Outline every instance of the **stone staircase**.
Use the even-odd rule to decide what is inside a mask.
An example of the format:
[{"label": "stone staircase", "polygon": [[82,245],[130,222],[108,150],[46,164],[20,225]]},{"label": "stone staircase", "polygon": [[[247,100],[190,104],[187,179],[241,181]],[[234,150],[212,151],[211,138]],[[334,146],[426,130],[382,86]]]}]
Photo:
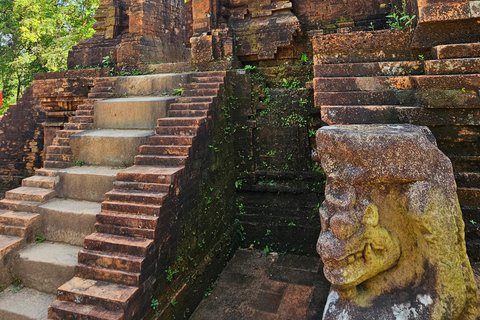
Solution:
[{"label": "stone staircase", "polygon": [[457,181],[459,198],[467,225],[467,239],[471,236],[467,244],[471,257],[480,257],[480,230],[468,221],[473,220],[473,224],[480,220],[480,128],[480,99],[479,95],[480,81],[480,43],[468,43],[464,44],[443,45],[432,48],[433,60],[330,64],[321,64],[314,67],[315,104],[321,107],[322,120],[329,124],[408,123],[429,126],[436,138],[440,149],[452,160]]}]

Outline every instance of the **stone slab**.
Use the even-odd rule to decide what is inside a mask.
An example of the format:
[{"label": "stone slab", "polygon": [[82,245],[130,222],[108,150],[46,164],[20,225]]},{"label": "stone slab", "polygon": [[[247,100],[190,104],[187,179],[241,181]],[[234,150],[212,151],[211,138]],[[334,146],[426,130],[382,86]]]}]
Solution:
[{"label": "stone slab", "polygon": [[156,119],[165,117],[168,110],[168,106],[175,101],[175,97],[136,97],[134,98],[124,98],[103,100],[95,103],[94,120],[95,128],[106,129],[153,129],[156,125]]},{"label": "stone slab", "polygon": [[190,81],[191,73],[183,73],[181,74],[166,74],[144,75],[140,76],[118,77],[117,79],[115,91],[120,95],[137,96],[161,95],[178,88],[182,88],[186,83]]},{"label": "stone slab", "polygon": [[47,319],[48,306],[56,299],[56,295],[44,293],[28,288],[24,288],[15,294],[11,288],[7,288],[4,292],[0,293],[0,319],[11,320],[43,320]]},{"label": "stone slab", "polygon": [[89,130],[78,134],[72,135],[70,139],[70,143],[75,160],[80,161],[84,161],[84,164],[90,165],[107,166],[127,166],[133,164],[135,156],[138,154],[139,148],[142,145],[148,144],[148,138],[154,134],[152,130]]},{"label": "stone slab", "polygon": [[22,279],[25,286],[31,288],[44,292],[55,294],[58,287],[72,278],[74,274],[74,268],[77,262],[77,258],[78,252],[83,248],[60,243],[48,242],[33,244],[19,252],[19,256],[15,268],[15,274]]}]

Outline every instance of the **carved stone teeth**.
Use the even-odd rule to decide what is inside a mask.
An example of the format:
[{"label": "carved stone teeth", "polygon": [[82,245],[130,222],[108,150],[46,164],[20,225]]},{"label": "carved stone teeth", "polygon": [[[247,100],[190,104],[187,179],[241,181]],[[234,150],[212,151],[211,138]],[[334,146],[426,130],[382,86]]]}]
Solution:
[{"label": "carved stone teeth", "polygon": [[354,255],[350,255],[349,257],[348,255],[347,261],[348,259],[348,264],[351,264],[356,260]]}]

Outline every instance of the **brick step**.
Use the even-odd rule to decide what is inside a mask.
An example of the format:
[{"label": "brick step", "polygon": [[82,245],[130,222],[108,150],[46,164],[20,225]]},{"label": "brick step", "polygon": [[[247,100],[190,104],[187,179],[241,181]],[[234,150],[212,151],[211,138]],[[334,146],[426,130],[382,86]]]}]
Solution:
[{"label": "brick step", "polygon": [[63,154],[47,153],[45,159],[49,161],[62,162],[72,163],[73,156],[68,154]]},{"label": "brick step", "polygon": [[[129,304],[135,297],[138,293],[138,288],[109,282],[99,281],[77,277],[73,277],[72,279],[58,288],[58,301],[67,302],[74,302],[79,306],[85,305],[87,304],[96,307],[104,308],[106,310],[115,311],[124,311],[128,308]],[[104,319],[111,319],[109,318],[101,318]]]},{"label": "brick step", "polygon": [[22,186],[27,187],[32,187],[49,189],[53,189],[58,181],[58,178],[54,177],[46,176],[36,175],[23,179],[22,182]]},{"label": "brick step", "polygon": [[150,183],[136,182],[120,181],[116,181],[113,183],[114,189],[121,190],[132,190],[152,192],[160,192],[167,193],[171,192],[172,188],[170,184]]},{"label": "brick step", "polygon": [[425,61],[425,73],[428,75],[443,75],[466,74],[476,74],[480,73],[480,58],[463,58],[459,59],[435,60]]},{"label": "brick step", "polygon": [[189,90],[208,89],[220,89],[222,84],[221,82],[212,83],[210,82],[208,83],[190,83],[185,85],[184,88],[185,90]]},{"label": "brick step", "polygon": [[480,172],[458,172],[460,173],[455,173],[455,177],[457,184],[458,188],[476,188],[480,187]]},{"label": "brick step", "polygon": [[40,168],[35,171],[35,175],[38,176],[53,177],[57,177],[60,171],[59,169],[54,169]]},{"label": "brick step", "polygon": [[20,226],[27,227],[32,225],[39,224],[40,220],[40,215],[35,213],[18,211],[6,210],[0,210],[0,223],[10,225]]},{"label": "brick step", "polygon": [[72,162],[64,161],[51,161],[45,160],[44,163],[44,167],[47,168],[59,168],[57,169],[72,167],[73,165],[73,163]]},{"label": "brick step", "polygon": [[433,125],[437,126],[444,125],[454,125],[452,126],[463,125],[474,126],[480,124],[480,109],[465,109],[439,108],[435,109],[431,108],[393,105],[355,105],[351,106],[322,106],[321,111],[322,120],[330,125],[337,124],[349,124],[396,123],[408,123],[420,125]]},{"label": "brick step", "polygon": [[178,146],[183,145],[188,146],[192,145],[193,141],[195,138],[195,136],[182,136],[162,135],[157,135],[153,136],[151,136],[148,140],[150,145],[174,145]]},{"label": "brick step", "polygon": [[0,235],[4,235],[11,236],[26,238],[28,237],[29,230],[25,227],[13,225],[8,225],[0,223]]},{"label": "brick step", "polygon": [[188,156],[190,148],[190,146],[180,145],[181,146],[171,145],[145,145],[140,147],[140,154],[143,155],[169,155]]},{"label": "brick step", "polygon": [[223,83],[224,81],[224,76],[207,76],[209,77],[192,76],[191,81],[195,83]]},{"label": "brick step", "polygon": [[149,204],[158,205],[162,203],[165,198],[168,194],[166,193],[158,193],[133,190],[123,190],[113,189],[105,194],[105,200],[112,202],[125,202],[134,203]]},{"label": "brick step", "polygon": [[380,62],[358,63],[330,64],[320,64],[314,66],[314,77],[352,77],[375,76],[394,76],[415,75],[419,75],[424,73],[423,63],[420,61],[396,61],[394,62]]},{"label": "brick step", "polygon": [[48,313],[48,320],[63,320],[70,319],[93,320],[123,320],[123,311],[112,311],[102,308],[94,306],[74,303],[74,302],[56,300],[49,306]]},{"label": "brick step", "polygon": [[210,107],[211,103],[174,103],[169,105],[169,110],[173,111],[174,110],[208,110]]},{"label": "brick step", "polygon": [[155,229],[133,228],[122,226],[118,226],[109,224],[105,224],[95,223],[95,232],[108,234],[140,238],[153,239],[155,238]]},{"label": "brick step", "polygon": [[158,219],[158,215],[157,217],[146,215],[128,214],[112,212],[102,212],[97,214],[97,223],[107,225],[111,225],[115,226],[142,229],[153,230],[157,227]]},{"label": "brick step", "polygon": [[480,207],[480,189],[478,185],[477,188],[465,188],[461,187],[457,188],[457,193],[459,200],[460,204],[463,206],[476,207]]},{"label": "brick step", "polygon": [[196,126],[157,126],[155,129],[155,133],[159,135],[171,135],[190,136],[195,136],[197,132],[198,127]]},{"label": "brick step", "polygon": [[414,90],[401,90],[399,91],[373,91],[365,92],[367,91],[337,92],[315,92],[315,106],[324,106],[328,105],[332,106],[345,105],[412,105],[419,103]]},{"label": "brick step", "polygon": [[53,141],[53,145],[58,146],[64,146],[68,147],[69,145],[69,138],[63,138],[55,137]]},{"label": "brick step", "polygon": [[432,55],[438,59],[466,58],[476,57],[480,57],[480,43],[465,43],[461,44],[453,44],[439,45],[432,48]]},{"label": "brick step", "polygon": [[175,103],[211,103],[215,100],[213,99],[217,96],[196,96],[192,97],[182,96],[175,99]]},{"label": "brick step", "polygon": [[47,149],[47,154],[49,153],[60,154],[71,155],[72,153],[72,151],[70,147],[68,146],[48,146]]},{"label": "brick step", "polygon": [[217,96],[219,91],[219,89],[184,89],[182,93],[182,96],[185,97],[196,97],[213,96]]},{"label": "brick step", "polygon": [[93,123],[70,123],[70,122],[65,124],[64,129],[69,130],[81,130],[79,131],[88,130],[92,130],[94,127]]},{"label": "brick step", "polygon": [[152,216],[156,217],[160,216],[162,206],[160,205],[147,204],[133,203],[120,202],[110,201],[103,201],[101,207],[102,205],[102,212],[111,212],[131,214]]},{"label": "brick step", "polygon": [[357,91],[378,91],[401,90],[420,90],[427,93],[434,91],[437,93],[441,90],[457,90],[456,94],[461,96],[470,91],[477,93],[480,86],[480,74],[476,75],[447,75],[409,76],[387,77],[383,76],[375,77],[348,77],[314,78],[314,84],[315,92],[334,92]]},{"label": "brick step", "polygon": [[104,83],[102,86],[102,83],[95,83],[95,85],[90,91],[90,93],[104,93],[108,92],[109,93],[113,93],[115,88],[110,84],[112,83]]},{"label": "brick step", "polygon": [[76,115],[77,116],[93,116],[94,114],[94,110],[88,110],[82,109],[84,110],[78,110],[77,108]]},{"label": "brick step", "polygon": [[128,286],[138,286],[144,281],[145,277],[140,273],[129,272],[107,268],[95,267],[90,266],[78,263],[75,267],[75,276],[77,277],[94,280],[112,282]]},{"label": "brick step", "polygon": [[201,72],[195,73],[192,75],[195,77],[219,77],[223,78],[225,77],[227,72],[225,71],[209,71],[205,72]]},{"label": "brick step", "polygon": [[171,156],[149,155],[137,155],[135,158],[135,165],[157,165],[169,167],[176,167],[185,165],[186,159],[189,157],[185,156]]},{"label": "brick step", "polygon": [[153,244],[153,240],[122,236],[99,233],[92,233],[84,239],[84,249],[97,251],[110,252],[116,252],[129,255],[141,257],[145,257],[153,253],[154,248]]},{"label": "brick step", "polygon": [[480,156],[463,156],[449,155],[447,154],[451,161],[455,172],[480,172]]},{"label": "brick step", "polygon": [[30,187],[20,187],[15,189],[7,191],[5,194],[5,199],[16,200],[28,201],[39,202],[44,202],[56,197],[57,193],[53,190],[49,189]]},{"label": "brick step", "polygon": [[113,98],[114,94],[110,92],[91,92],[88,94],[88,98],[95,99],[102,98],[104,99]]},{"label": "brick step", "polygon": [[206,119],[203,117],[169,117],[167,118],[161,118],[157,120],[157,126],[198,126],[202,124],[206,123]]},{"label": "brick step", "polygon": [[64,129],[56,132],[56,137],[61,138],[70,138],[71,135],[82,132],[84,130],[70,130]]},{"label": "brick step", "polygon": [[14,250],[18,249],[24,246],[25,246],[25,239],[21,237],[12,236],[4,235],[0,235],[0,259],[1,259]]},{"label": "brick step", "polygon": [[8,199],[3,199],[1,200],[0,201],[0,209],[10,210],[17,211],[31,212],[35,211],[37,206],[41,204],[41,202],[31,201],[20,200]]},{"label": "brick step", "polygon": [[94,118],[91,116],[72,116],[74,117],[69,117],[69,123],[92,123],[94,122]]},{"label": "brick step", "polygon": [[206,117],[211,113],[207,110],[169,110],[167,113],[168,117]]},{"label": "brick step", "polygon": [[[147,264],[146,258],[134,256],[116,253],[105,252],[89,250],[81,250],[78,255],[78,263],[91,266],[105,268],[109,268],[129,272],[137,273],[141,273]],[[150,264],[153,261],[149,261]]]},{"label": "brick step", "polygon": [[[80,111],[90,111],[94,110],[94,105],[95,107],[94,103],[84,103],[77,108],[77,112]],[[101,101],[104,99],[99,99],[97,100]]]},{"label": "brick step", "polygon": [[137,182],[146,183],[175,184],[176,181],[184,167],[175,167],[153,166],[138,166],[136,165],[123,170],[117,173],[117,181]]}]

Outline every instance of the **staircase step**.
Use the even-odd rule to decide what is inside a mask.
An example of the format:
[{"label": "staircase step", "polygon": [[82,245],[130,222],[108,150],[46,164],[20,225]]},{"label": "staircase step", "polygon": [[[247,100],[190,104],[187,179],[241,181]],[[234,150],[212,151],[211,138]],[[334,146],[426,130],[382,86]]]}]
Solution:
[{"label": "staircase step", "polygon": [[22,186],[27,187],[43,188],[48,189],[53,189],[58,181],[58,178],[54,177],[36,175],[23,179],[22,182]]},{"label": "staircase step", "polygon": [[103,201],[102,204],[102,212],[114,212],[132,214],[142,215],[159,216],[161,212],[161,205],[154,205],[134,203],[130,203],[114,201]]},{"label": "staircase step", "polygon": [[170,193],[172,188],[170,184],[145,183],[141,182],[116,181],[113,184],[115,189],[120,190],[133,190],[151,192],[157,192]]},{"label": "staircase step", "polygon": [[174,145],[144,145],[146,146],[141,146],[140,149],[139,153],[142,155],[169,155],[188,156],[190,148],[190,146],[186,146],[182,145],[178,146]]},{"label": "staircase step", "polygon": [[78,253],[82,248],[80,247],[51,242],[44,242],[31,245],[19,252],[19,257],[15,266],[15,273],[22,279],[25,286],[42,292],[55,293],[58,287],[73,277],[74,273],[74,268],[77,262],[77,257]]},{"label": "staircase step", "polygon": [[141,273],[143,268],[146,264],[145,263],[145,258],[128,255],[89,250],[81,250],[78,255],[78,263],[91,266],[105,268],[109,268],[129,272],[137,273]]},{"label": "staircase step", "polygon": [[26,227],[30,226],[39,222],[40,216],[39,214],[27,212],[7,210],[0,210],[0,223],[4,224],[20,226]]},{"label": "staircase step", "polygon": [[136,273],[106,268],[94,267],[78,263],[75,268],[75,276],[87,279],[112,282],[128,286],[140,286],[143,281],[145,276],[142,277],[142,273]]},{"label": "staircase step", "polygon": [[76,131],[91,130],[94,128],[94,124],[92,123],[72,123],[70,122],[65,124],[64,129],[70,131],[74,130]]},{"label": "staircase step", "polygon": [[55,300],[48,309],[48,320],[64,320],[68,319],[91,320],[123,320],[123,311],[112,311],[102,308],[90,305],[77,304],[73,302],[65,301]]},{"label": "staircase step", "polygon": [[139,155],[135,157],[135,165],[157,165],[173,167],[183,166],[185,163],[188,157],[186,156],[171,156],[151,155]]},{"label": "staircase step", "polygon": [[61,169],[53,169],[42,168],[35,170],[35,175],[38,176],[52,177],[56,177],[58,174],[60,170]]},{"label": "staircase step", "polygon": [[123,311],[127,309],[129,302],[138,294],[138,288],[107,282],[88,279],[83,279],[78,277],[74,277],[69,281],[58,288],[58,297],[59,301],[68,302],[74,302],[80,305],[88,304],[92,306],[104,308],[105,310],[118,311]]},{"label": "staircase step", "polygon": [[157,120],[157,126],[199,126],[203,124],[207,121],[205,117],[170,117],[166,118],[161,118]]},{"label": "staircase step", "polygon": [[68,199],[55,199],[40,205],[37,210],[42,216],[42,226],[40,232],[47,240],[55,241],[82,246],[84,237],[94,232],[94,227],[96,220],[96,214],[101,211],[101,203],[97,202],[83,201]]},{"label": "staircase step", "polygon": [[110,191],[105,194],[105,201],[120,202],[139,203],[144,204],[161,204],[167,195],[167,193],[150,192],[133,190],[119,190],[115,189]]},{"label": "staircase step", "polygon": [[14,292],[10,286],[4,291],[0,293],[0,319],[9,320],[46,320],[48,307],[55,299],[55,295],[41,292],[28,288],[24,288],[17,292]]},{"label": "staircase step", "polygon": [[64,162],[71,163],[73,159],[73,156],[70,154],[61,154],[47,153],[46,156],[46,161],[59,162]]},{"label": "staircase step", "polygon": [[60,146],[64,146],[68,147],[69,145],[69,138],[63,138],[55,137],[53,141],[53,145]]},{"label": "staircase step", "polygon": [[157,226],[158,221],[158,217],[147,215],[128,214],[112,212],[102,212],[97,215],[97,223],[116,226],[132,228],[138,229],[142,229],[155,230]]},{"label": "staircase step", "polygon": [[[0,222],[0,235],[16,236],[17,237],[27,238],[28,236],[28,231],[27,227],[26,227],[11,225],[1,224]],[[31,235],[29,238],[32,239]]]},{"label": "staircase step", "polygon": [[210,107],[211,103],[174,103],[169,105],[169,109],[170,111],[177,110],[208,110]]},{"label": "staircase step", "polygon": [[94,116],[94,110],[78,110],[77,108],[76,112],[76,116]]},{"label": "staircase step", "polygon": [[5,199],[26,201],[43,202],[47,201],[57,196],[57,194],[54,190],[41,188],[31,187],[20,187],[15,189],[7,191],[5,194]]},{"label": "staircase step", "polygon": [[31,212],[35,211],[37,206],[41,204],[40,202],[9,199],[3,199],[1,200],[0,201],[0,208],[8,210],[20,211]]},{"label": "staircase step", "polygon": [[56,137],[61,138],[69,138],[71,135],[82,132],[82,130],[68,130],[64,129],[56,132]]},{"label": "staircase step", "polygon": [[330,125],[341,124],[369,124],[380,123],[385,124],[406,123],[410,123],[421,108],[395,105],[380,105],[376,106],[325,106],[321,108],[322,121],[323,121]]},{"label": "staircase step", "polygon": [[166,113],[170,117],[205,117],[209,115],[211,113],[207,110],[170,110]]},{"label": "staircase step", "polygon": [[114,94],[110,92],[91,92],[88,94],[88,98],[93,99],[106,99],[113,98],[114,96]]},{"label": "staircase step", "polygon": [[182,96],[176,98],[175,103],[204,103],[202,102],[212,103],[214,100],[215,96],[198,96],[190,97]]},{"label": "staircase step", "polygon": [[211,83],[190,83],[185,85],[184,87],[186,90],[190,90],[209,89],[220,89],[222,83],[218,82],[217,83],[213,83],[209,82]]},{"label": "staircase step", "polygon": [[69,123],[92,123],[94,122],[94,118],[91,116],[74,116],[69,118]]},{"label": "staircase step", "polygon": [[0,235],[0,260],[4,257],[9,253],[18,248],[19,248],[25,244],[25,242],[23,238],[14,236],[4,235]]},{"label": "staircase step", "polygon": [[217,96],[219,91],[219,89],[186,89],[182,91],[182,96],[187,97],[196,97],[213,96]]},{"label": "staircase step", "polygon": [[207,76],[209,77],[202,76],[204,77],[196,76],[192,76],[191,81],[194,83],[223,83],[224,81],[224,76]]},{"label": "staircase step", "polygon": [[175,135],[188,136],[192,136],[196,135],[198,127],[194,126],[159,126],[155,128],[155,133],[159,135]]},{"label": "staircase step", "polygon": [[416,75],[423,74],[424,70],[422,61],[395,61],[393,62],[381,62],[359,63],[331,64],[319,64],[314,66],[314,77],[353,77],[376,76],[393,76]]},{"label": "staircase step", "polygon": [[416,96],[415,91],[411,90],[400,90],[396,91],[372,91],[332,92],[315,92],[315,105],[317,106],[336,105],[334,106],[343,105],[414,105],[418,102]]},{"label": "staircase step", "polygon": [[95,232],[122,236],[142,238],[150,239],[154,239],[156,234],[154,229],[134,228],[127,227],[123,226],[116,226],[116,225],[96,223],[95,226]]},{"label": "staircase step", "polygon": [[480,172],[460,172],[455,174],[456,181],[459,188],[476,188],[480,187]]},{"label": "staircase step", "polygon": [[63,168],[67,168],[73,166],[73,164],[72,162],[64,161],[50,161],[46,160],[45,162],[44,160],[44,167],[47,168],[56,168],[58,169]]},{"label": "staircase step", "polygon": [[149,137],[149,144],[152,145],[186,145],[191,146],[195,137],[196,136],[182,136],[162,135],[154,135],[156,136]]},{"label": "staircase step", "polygon": [[68,146],[48,146],[47,149],[47,154],[50,153],[58,154],[71,155],[71,148]]},{"label": "staircase step", "polygon": [[452,163],[455,172],[480,172],[480,156],[456,156],[448,155]]},{"label": "staircase step", "polygon": [[153,252],[153,240],[122,236],[99,233],[94,233],[84,238],[84,249],[98,251],[112,252],[119,253],[141,257],[147,256]]},{"label": "staircase step", "polygon": [[476,187],[478,188],[457,188],[457,192],[460,204],[460,205],[464,206],[475,207],[480,207],[480,188]]},{"label": "staircase step", "polygon": [[480,73],[480,58],[464,58],[460,59],[434,60],[425,61],[425,73],[429,75],[443,75],[466,74],[476,74]]},{"label": "staircase step", "polygon": [[195,73],[191,76],[196,77],[220,77],[223,79],[226,75],[227,72],[225,71],[208,71],[204,72],[201,72]]},{"label": "staircase step", "polygon": [[439,45],[432,48],[433,56],[439,59],[465,58],[480,57],[480,43],[464,43],[462,44],[453,44]]},{"label": "staircase step", "polygon": [[136,182],[149,183],[171,184],[175,184],[176,179],[180,174],[184,167],[175,167],[153,166],[137,166],[137,165],[120,171],[117,175],[117,180],[120,181]]}]

